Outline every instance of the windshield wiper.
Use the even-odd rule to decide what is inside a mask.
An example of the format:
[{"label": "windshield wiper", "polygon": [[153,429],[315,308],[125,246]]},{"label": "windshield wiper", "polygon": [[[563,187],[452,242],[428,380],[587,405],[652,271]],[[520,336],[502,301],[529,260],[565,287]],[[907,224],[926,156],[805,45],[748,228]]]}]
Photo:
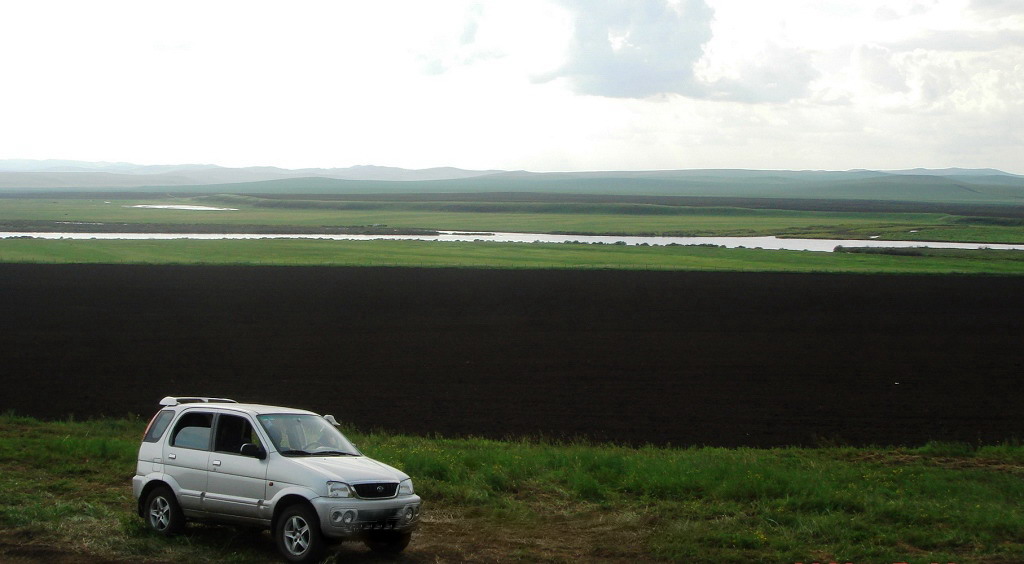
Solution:
[{"label": "windshield wiper", "polygon": [[303,450],[283,450],[278,453],[285,456],[362,456],[358,454],[335,450],[325,450],[312,452]]}]

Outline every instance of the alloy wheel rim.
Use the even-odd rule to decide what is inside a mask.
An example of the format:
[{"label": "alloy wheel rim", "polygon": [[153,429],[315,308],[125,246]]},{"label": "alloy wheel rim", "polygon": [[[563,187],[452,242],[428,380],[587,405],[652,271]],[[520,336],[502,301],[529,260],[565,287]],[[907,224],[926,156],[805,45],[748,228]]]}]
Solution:
[{"label": "alloy wheel rim", "polygon": [[308,549],[310,538],[310,530],[308,525],[304,519],[298,516],[292,516],[286,523],[284,530],[284,540],[287,550],[294,555],[301,555]]},{"label": "alloy wheel rim", "polygon": [[150,522],[153,527],[158,530],[165,530],[169,522],[169,504],[165,498],[161,497],[157,497],[153,501],[150,508]]}]

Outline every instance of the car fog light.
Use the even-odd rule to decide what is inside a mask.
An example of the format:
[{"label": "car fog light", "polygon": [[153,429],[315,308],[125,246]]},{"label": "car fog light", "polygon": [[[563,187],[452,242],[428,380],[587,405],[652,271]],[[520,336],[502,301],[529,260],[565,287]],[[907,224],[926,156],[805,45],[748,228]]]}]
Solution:
[{"label": "car fog light", "polygon": [[341,522],[342,520],[342,513],[343,512],[335,510],[337,511],[332,511],[330,515],[331,522],[336,524]]},{"label": "car fog light", "polygon": [[407,522],[412,520],[415,514],[413,507],[407,507],[405,510],[404,514],[404,518]]},{"label": "car fog light", "polygon": [[351,510],[345,512],[342,518],[342,522],[347,525],[352,523],[356,517],[356,512]]}]

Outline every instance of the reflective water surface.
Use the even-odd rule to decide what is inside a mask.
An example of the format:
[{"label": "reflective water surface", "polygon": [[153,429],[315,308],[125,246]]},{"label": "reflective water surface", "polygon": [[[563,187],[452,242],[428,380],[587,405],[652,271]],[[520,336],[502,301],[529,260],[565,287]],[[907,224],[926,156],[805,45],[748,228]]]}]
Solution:
[{"label": "reflective water surface", "polygon": [[228,208],[204,206],[192,205],[149,205],[139,204],[141,205],[124,206],[134,208],[157,209],[182,210],[195,211],[238,211],[238,208]]},{"label": "reflective water surface", "polygon": [[751,237],[665,237],[643,236],[595,236],[524,233],[440,231],[438,235],[369,235],[347,234],[260,234],[146,233],[0,232],[0,238],[29,237],[44,239],[107,239],[160,240],[185,239],[216,240],[221,239],[313,239],[336,240],[409,240],[432,241],[482,241],[524,243],[563,243],[572,242],[598,244],[651,245],[655,246],[676,245],[713,245],[735,248],[741,247],[780,250],[794,250],[830,252],[837,246],[854,247],[877,247],[900,248],[924,247],[931,248],[1024,250],[1024,245],[977,243],[960,243],[917,241],[887,241],[875,239],[862,240],[777,238],[773,236]]}]

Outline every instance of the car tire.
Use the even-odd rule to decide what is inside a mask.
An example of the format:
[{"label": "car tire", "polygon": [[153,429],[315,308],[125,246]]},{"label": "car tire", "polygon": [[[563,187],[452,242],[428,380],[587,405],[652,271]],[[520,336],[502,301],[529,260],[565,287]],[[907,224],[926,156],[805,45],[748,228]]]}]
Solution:
[{"label": "car tire", "polygon": [[160,486],[153,489],[146,498],[144,516],[147,524],[150,529],[162,535],[168,536],[178,533],[184,528],[185,520],[181,509],[172,490],[165,486]]},{"label": "car tire", "polygon": [[396,555],[400,553],[409,545],[412,536],[411,532],[404,532],[385,531],[387,532],[372,533],[365,538],[364,542],[368,548],[374,552],[381,554]]},{"label": "car tire", "polygon": [[318,561],[326,548],[326,544],[320,529],[320,521],[315,511],[306,504],[296,504],[286,508],[279,517],[274,532],[274,538],[278,549],[282,556],[290,562],[303,563]]}]

